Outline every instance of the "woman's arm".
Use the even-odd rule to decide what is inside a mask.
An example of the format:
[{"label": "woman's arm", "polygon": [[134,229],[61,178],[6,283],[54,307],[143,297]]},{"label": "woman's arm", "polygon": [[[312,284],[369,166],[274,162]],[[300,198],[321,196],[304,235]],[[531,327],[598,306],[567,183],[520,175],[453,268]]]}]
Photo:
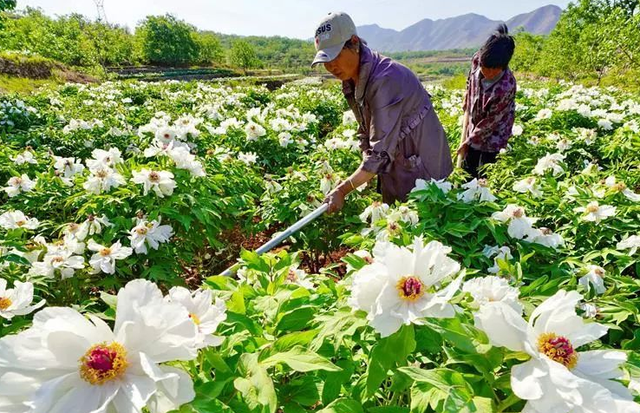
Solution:
[{"label": "woman's arm", "polygon": [[346,196],[355,189],[368,182],[375,176],[375,174],[364,170],[361,165],[347,180],[342,183],[333,191],[328,195],[324,202],[329,205],[328,213],[335,213],[342,209]]}]

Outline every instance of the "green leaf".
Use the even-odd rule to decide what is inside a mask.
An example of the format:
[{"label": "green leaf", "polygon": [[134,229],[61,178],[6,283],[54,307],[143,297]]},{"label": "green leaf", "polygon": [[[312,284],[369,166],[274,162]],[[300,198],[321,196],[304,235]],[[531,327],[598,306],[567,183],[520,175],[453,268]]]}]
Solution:
[{"label": "green leaf", "polygon": [[262,361],[262,366],[269,367],[279,364],[286,364],[292,369],[299,372],[306,372],[319,370],[332,371],[341,371],[340,367],[336,366],[327,359],[313,352],[305,350],[302,346],[298,346],[288,351],[275,354]]},{"label": "green leaf", "polygon": [[102,291],[101,290],[100,295],[101,300],[111,308],[116,310],[117,304],[117,296]]},{"label": "green leaf", "polygon": [[406,407],[392,406],[384,406],[380,407],[375,407],[367,409],[367,413],[409,413],[410,409]]},{"label": "green leaf", "polygon": [[323,381],[321,398],[323,403],[326,404],[339,397],[343,384],[348,383],[353,375],[355,369],[353,361],[344,359],[342,360],[338,360],[335,364],[343,370],[339,371],[326,373]]},{"label": "green leaf", "polygon": [[416,344],[413,325],[407,326],[403,325],[401,329],[389,337],[382,338],[379,342],[374,345],[371,351],[367,373],[367,383],[366,381],[367,396],[372,396],[379,388],[381,384],[388,376],[388,371],[398,364],[405,364],[407,357],[416,349]]},{"label": "green leaf", "polygon": [[[449,369],[441,369],[425,370],[414,367],[403,367],[398,370],[406,374],[419,384],[425,384],[429,386],[420,385],[418,391],[429,393],[429,403],[432,405],[434,397],[443,401],[442,411],[454,413],[458,413],[466,406],[473,402],[473,389],[460,373],[454,371]],[[421,401],[422,406],[424,403],[424,398],[418,397]],[[439,392],[432,392],[430,388],[435,388]]]},{"label": "green leaf", "polygon": [[296,332],[290,333],[277,339],[274,343],[273,346],[274,349],[281,352],[286,351],[296,346],[300,345],[305,346],[309,344],[318,333],[318,330],[307,330],[309,331]]},{"label": "green leaf", "polygon": [[297,331],[304,330],[313,318],[317,310],[317,308],[310,306],[306,306],[285,313],[281,318],[276,327],[276,331]]},{"label": "green leaf", "polygon": [[234,386],[242,395],[245,402],[251,410],[260,409],[261,412],[265,410],[271,413],[275,413],[277,408],[277,399],[273,382],[264,366],[258,363],[258,354],[244,353],[240,358],[239,369],[243,377],[239,377],[234,380]]},{"label": "green leaf", "polygon": [[362,406],[359,402],[349,399],[344,398],[336,400],[323,409],[316,413],[365,413]]}]

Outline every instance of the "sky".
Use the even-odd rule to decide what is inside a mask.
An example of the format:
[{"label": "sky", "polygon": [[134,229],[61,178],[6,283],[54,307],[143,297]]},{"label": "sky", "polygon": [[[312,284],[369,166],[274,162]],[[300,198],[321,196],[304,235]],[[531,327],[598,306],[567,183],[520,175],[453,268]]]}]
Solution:
[{"label": "sky", "polygon": [[[170,13],[194,25],[202,30],[210,30],[227,34],[271,36],[277,35],[294,38],[307,39],[312,37],[318,23],[327,12],[342,11],[349,13],[357,25],[376,24],[382,27],[401,30],[425,18],[440,19],[468,13],[477,13],[496,20],[506,20],[516,15],[550,4],[566,7],[570,0],[358,0],[168,0],[103,0],[108,22],[127,26],[132,29],[146,16]],[[39,7],[50,16],[79,13],[94,19],[98,14],[93,0],[18,0],[18,8]]]}]

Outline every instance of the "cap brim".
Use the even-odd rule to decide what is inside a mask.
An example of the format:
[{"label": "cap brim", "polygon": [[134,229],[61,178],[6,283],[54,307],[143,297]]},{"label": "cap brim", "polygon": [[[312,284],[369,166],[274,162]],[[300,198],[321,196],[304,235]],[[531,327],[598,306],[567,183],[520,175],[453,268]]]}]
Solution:
[{"label": "cap brim", "polygon": [[326,48],[318,51],[311,65],[313,67],[319,64],[323,63],[327,63],[332,61],[336,59],[342,50],[344,45],[338,44],[338,45]]}]

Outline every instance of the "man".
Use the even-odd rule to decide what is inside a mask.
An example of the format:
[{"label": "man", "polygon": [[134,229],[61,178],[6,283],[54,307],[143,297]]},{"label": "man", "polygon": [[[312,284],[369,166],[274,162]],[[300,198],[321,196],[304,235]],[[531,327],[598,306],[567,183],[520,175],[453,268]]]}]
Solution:
[{"label": "man", "polygon": [[371,50],[357,34],[355,24],[346,13],[331,13],[316,27],[315,42],[317,53],[312,65],[323,64],[327,70],[342,82],[344,95],[359,124],[360,147],[363,152],[363,161],[359,168],[324,200],[329,204],[329,212],[333,213],[341,209],[348,194],[377,175],[379,179],[379,186],[384,202],[390,204],[396,201],[405,201],[417,179],[442,179],[448,177],[452,170],[452,161],[444,130],[432,106],[430,97],[415,74],[404,66]]},{"label": "man", "polygon": [[512,132],[515,115],[516,80],[508,66],[515,50],[515,43],[512,36],[508,34],[507,26],[503,24],[498,29],[486,42],[482,48],[473,56],[472,67],[467,80],[467,89],[464,101],[464,124],[461,144],[458,150],[458,166],[462,166],[473,178],[483,177],[482,167],[495,161],[500,150],[506,147]]}]

